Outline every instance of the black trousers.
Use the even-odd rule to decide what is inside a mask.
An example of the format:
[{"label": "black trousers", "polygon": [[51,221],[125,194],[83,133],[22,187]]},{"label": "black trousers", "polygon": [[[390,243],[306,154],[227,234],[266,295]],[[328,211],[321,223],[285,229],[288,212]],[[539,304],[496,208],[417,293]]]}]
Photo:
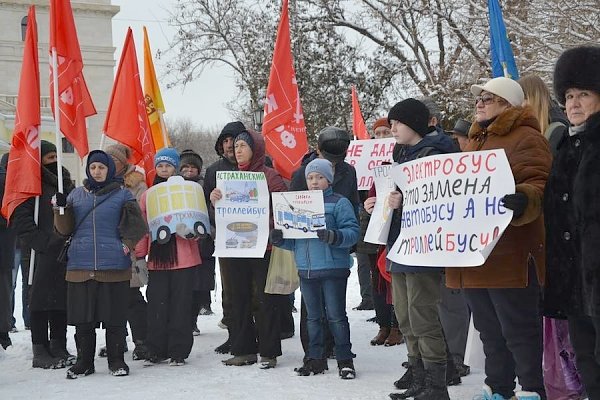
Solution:
[{"label": "black trousers", "polygon": [[600,400],[600,317],[573,316],[569,316],[569,331],[572,343],[576,356],[577,369],[581,373],[586,391],[590,400]]},{"label": "black trousers", "polygon": [[148,301],[148,321],[146,343],[150,354],[166,358],[186,359],[189,355],[193,344],[193,337],[190,319],[192,300],[193,268],[171,270],[149,271],[149,280],[146,293]]},{"label": "black trousers", "polygon": [[232,274],[235,274],[236,270],[232,266],[232,258],[219,258],[220,273],[221,277],[222,287],[222,302],[223,316],[222,321],[228,328],[231,334],[232,328],[232,303],[231,282]]},{"label": "black trousers", "polygon": [[[263,258],[230,258],[225,268],[228,269],[231,299],[231,314],[232,328],[230,332],[232,355],[243,355],[260,353],[262,357],[276,357],[281,355],[281,338],[280,340],[282,310],[289,301],[288,296],[267,294],[264,291],[270,256],[269,250]],[[253,294],[258,309],[253,313]]]},{"label": "black trousers", "polygon": [[145,342],[147,334],[147,304],[139,288],[129,288],[129,305],[127,318],[130,326],[134,343]]},{"label": "black trousers", "polygon": [[542,358],[543,350],[542,327],[542,319],[539,311],[540,297],[540,289],[536,276],[535,271],[530,268],[529,277],[529,286],[525,288],[487,289],[465,289],[464,293],[468,304],[472,311],[475,328],[479,331],[486,357],[485,362],[486,384],[491,387],[494,393],[498,393],[507,398],[512,397],[515,387],[515,377],[518,377],[521,387],[525,390],[539,393],[542,399],[546,399],[542,373]]},{"label": "black trousers", "polygon": [[62,341],[66,341],[67,323],[67,318],[66,311],[62,310],[53,310],[49,311],[31,311],[30,317],[32,344],[41,344],[45,345],[49,343],[48,332],[50,328],[50,338]]},{"label": "black trousers", "polygon": [[[392,291],[390,284],[380,274],[377,264],[377,254],[369,254],[371,269],[372,295],[377,322],[381,328],[398,328],[398,323],[393,309],[393,305],[387,303],[388,295],[388,290]],[[391,299],[391,292],[389,296]]]}]

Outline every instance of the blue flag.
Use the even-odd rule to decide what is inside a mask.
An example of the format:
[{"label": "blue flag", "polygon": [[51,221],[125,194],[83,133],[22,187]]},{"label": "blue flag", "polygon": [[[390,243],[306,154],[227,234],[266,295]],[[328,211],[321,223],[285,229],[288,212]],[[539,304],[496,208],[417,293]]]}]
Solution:
[{"label": "blue flag", "polygon": [[502,11],[498,0],[488,0],[489,19],[490,31],[490,48],[492,63],[492,72],[494,77],[504,76],[515,80],[519,79],[519,76],[514,58],[513,52],[506,32],[506,28],[503,20]]}]

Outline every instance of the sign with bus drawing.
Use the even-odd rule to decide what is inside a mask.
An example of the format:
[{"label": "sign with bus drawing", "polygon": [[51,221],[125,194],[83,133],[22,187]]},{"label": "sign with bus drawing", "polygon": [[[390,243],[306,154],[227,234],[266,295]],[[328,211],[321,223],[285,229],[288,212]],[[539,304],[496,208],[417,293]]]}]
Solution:
[{"label": "sign with bus drawing", "polygon": [[146,213],[152,241],[156,241],[161,244],[167,243],[170,239],[172,234],[177,234],[182,237],[189,239],[209,233],[210,224],[202,186],[195,182],[185,180],[180,176],[173,176],[165,182],[156,185],[148,189],[146,196]]},{"label": "sign with bus drawing", "polygon": [[282,230],[284,238],[296,239],[299,238],[317,238],[316,230],[326,228],[325,220],[323,192],[319,190],[312,191],[282,192],[272,193],[272,203],[275,228]]},{"label": "sign with bus drawing", "polygon": [[260,258],[264,256],[267,246],[269,230],[269,193],[265,175],[261,172],[229,171],[219,171],[216,176],[216,187],[222,192],[222,198],[215,203],[215,219],[216,227],[215,250],[214,255],[223,258],[239,257],[252,258]]}]

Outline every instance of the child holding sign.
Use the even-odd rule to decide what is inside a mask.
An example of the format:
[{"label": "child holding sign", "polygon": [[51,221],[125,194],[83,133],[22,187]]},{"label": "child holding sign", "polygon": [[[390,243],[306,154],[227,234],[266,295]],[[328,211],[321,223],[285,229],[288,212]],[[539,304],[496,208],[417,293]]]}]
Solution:
[{"label": "child holding sign", "polygon": [[354,379],[356,375],[353,362],[354,355],[351,350],[350,330],[346,313],[346,293],[347,281],[352,263],[349,250],[357,241],[359,234],[359,226],[352,206],[349,200],[342,196],[334,193],[330,186],[333,181],[333,169],[330,161],[323,159],[315,159],[308,164],[305,170],[307,185],[310,190],[323,190],[325,207],[326,229],[317,231],[318,238],[304,239],[283,239],[283,231],[275,228],[271,233],[271,240],[274,245],[293,251],[300,278],[300,287],[307,309],[307,320],[309,340],[309,349],[303,365],[295,370],[299,375],[305,376],[322,373],[327,369],[327,360],[324,354],[323,332],[321,323],[322,317],[322,310],[326,309],[330,329],[334,337],[336,358],[338,363],[339,375],[342,379]]},{"label": "child holding sign", "polygon": [[[408,387],[405,392],[389,394],[392,399],[404,399],[410,397],[420,400],[449,400],[446,378],[446,365],[447,361],[446,346],[437,308],[441,298],[441,286],[442,272],[440,268],[401,265],[391,261],[389,268],[392,278],[392,287],[394,308],[400,329],[406,341],[409,361],[409,370],[406,376],[394,384],[399,388]],[[429,111],[422,102],[409,98],[393,106],[390,111],[388,117],[392,127],[392,133],[401,151],[394,151],[394,162],[400,164],[430,155],[450,153],[458,150],[450,137],[438,134],[428,135],[430,129],[428,125]],[[402,201],[402,193],[394,190],[389,197],[389,207],[394,210],[387,243],[390,249],[400,234]],[[406,386],[400,385],[401,381],[408,381]]]}]

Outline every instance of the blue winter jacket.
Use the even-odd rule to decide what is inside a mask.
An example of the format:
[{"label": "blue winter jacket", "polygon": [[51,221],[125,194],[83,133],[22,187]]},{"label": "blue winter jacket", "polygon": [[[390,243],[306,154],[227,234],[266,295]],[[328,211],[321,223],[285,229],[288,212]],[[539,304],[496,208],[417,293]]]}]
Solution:
[{"label": "blue winter jacket", "polygon": [[[136,201],[130,191],[122,187],[101,195],[90,192],[83,187],[78,187],[71,192],[67,199],[67,206],[72,207],[75,218],[75,226],[79,226],[74,233],[68,252],[67,270],[126,270],[132,265],[129,251],[122,241],[119,231],[119,226],[123,207],[127,201]],[[88,214],[88,210],[108,196],[110,197]],[[85,220],[81,221],[85,215]]]},{"label": "blue winter jacket", "polygon": [[[400,164],[414,160],[425,156],[452,153],[460,151],[456,143],[447,134],[430,134],[422,138],[420,142],[413,146],[405,146],[394,158],[395,163]],[[409,272],[430,272],[437,271],[441,272],[442,268],[403,265],[391,261],[387,263],[387,270],[392,273]],[[393,246],[400,233],[401,227],[401,222],[402,208],[394,211],[387,242],[388,250]]]},{"label": "blue winter jacket", "polygon": [[337,236],[336,243],[330,245],[316,238],[306,239],[288,239],[274,245],[293,251],[300,278],[317,278],[341,276],[348,276],[348,271],[353,264],[349,249],[357,242],[359,235],[359,225],[355,215],[353,206],[348,199],[336,193],[330,187],[323,192],[325,209],[326,229],[335,231]]}]

